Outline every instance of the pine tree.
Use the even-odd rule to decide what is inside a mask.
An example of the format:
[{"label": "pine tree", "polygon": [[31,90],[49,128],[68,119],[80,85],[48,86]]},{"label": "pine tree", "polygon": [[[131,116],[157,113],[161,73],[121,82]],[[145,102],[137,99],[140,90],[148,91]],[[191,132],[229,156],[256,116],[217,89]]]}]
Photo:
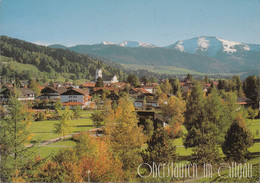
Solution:
[{"label": "pine tree", "polygon": [[148,146],[142,153],[142,155],[144,162],[150,164],[150,165],[154,163],[153,162],[157,164],[162,163],[166,163],[175,162],[176,160],[176,148],[173,144],[173,142],[169,137],[165,130],[162,128],[158,128],[154,133],[149,141],[147,142]]},{"label": "pine tree", "polygon": [[184,124],[188,132],[185,138],[184,143],[185,147],[194,147],[198,145],[199,143],[199,137],[197,136],[197,132],[200,127],[201,129],[201,121],[203,120],[204,116],[204,106],[206,101],[204,95],[202,87],[200,83],[196,82],[188,98],[186,106],[185,118],[185,122]]},{"label": "pine tree", "polygon": [[99,76],[95,84],[95,87],[103,87],[104,86],[103,79],[100,77]]},{"label": "pine tree", "polygon": [[246,127],[244,119],[243,119],[240,114],[234,121],[230,127],[226,135],[224,144],[222,145],[222,149],[227,158],[227,159],[232,160],[238,162],[242,162],[242,163],[247,159],[248,159],[250,154],[248,150],[247,150],[252,144],[253,146],[253,139],[252,135]]},{"label": "pine tree", "polygon": [[16,177],[21,176],[22,172],[25,171],[23,168],[28,160],[33,156],[34,146],[26,147],[25,145],[29,143],[31,136],[30,126],[32,118],[31,114],[28,110],[25,105],[24,105],[17,99],[17,95],[11,97],[8,104],[7,115],[3,116],[0,122],[0,145],[1,163],[0,161],[1,168],[0,173],[2,181],[6,182],[11,181],[11,177],[15,178]]}]

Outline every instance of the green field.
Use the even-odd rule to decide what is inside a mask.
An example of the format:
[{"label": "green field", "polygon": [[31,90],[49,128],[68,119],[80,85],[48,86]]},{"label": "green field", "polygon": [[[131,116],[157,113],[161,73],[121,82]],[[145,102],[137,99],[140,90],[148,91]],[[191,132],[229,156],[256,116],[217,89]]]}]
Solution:
[{"label": "green field", "polygon": [[161,74],[188,74],[188,73],[196,75],[209,75],[211,74],[207,74],[190,70],[182,68],[171,66],[158,66],[146,65],[128,64],[121,64],[124,68],[132,70],[145,69],[149,71]]},{"label": "green field", "polygon": [[[55,134],[54,131],[54,124],[60,122],[57,120],[48,120],[44,121],[35,121],[31,123],[31,129],[33,136],[31,140],[32,141],[41,141],[39,142],[46,140],[56,138],[61,136],[61,134]],[[90,111],[82,111],[82,118],[76,119],[71,120],[72,128],[72,133],[77,133],[83,131],[89,130],[89,129],[93,128],[93,123],[89,118],[92,112]]]}]

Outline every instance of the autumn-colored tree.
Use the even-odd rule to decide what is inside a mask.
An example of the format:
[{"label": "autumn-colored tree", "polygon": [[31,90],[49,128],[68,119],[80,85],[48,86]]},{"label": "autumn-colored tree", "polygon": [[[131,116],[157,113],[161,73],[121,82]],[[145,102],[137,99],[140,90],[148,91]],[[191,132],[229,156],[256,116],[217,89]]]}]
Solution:
[{"label": "autumn-colored tree", "polygon": [[160,86],[163,93],[169,94],[172,90],[172,87],[170,83],[169,84],[169,79],[166,79]]},{"label": "autumn-colored tree", "polygon": [[141,156],[139,154],[141,148],[143,144],[146,140],[145,136],[141,127],[138,127],[138,123],[139,121],[135,112],[134,111],[134,107],[132,103],[129,98],[120,98],[118,102],[118,107],[115,113],[111,113],[106,117],[105,121],[105,134],[110,142],[112,147],[113,152],[117,155],[123,164],[123,168],[127,175],[131,176],[136,173],[136,168],[142,160]]},{"label": "autumn-colored tree", "polygon": [[161,87],[158,85],[156,85],[154,89],[155,91],[155,95],[158,96],[162,93]]},{"label": "autumn-colored tree", "polygon": [[43,166],[42,170],[39,174],[40,180],[44,182],[87,182],[89,177],[91,182],[110,182],[108,181],[116,182],[124,180],[124,174],[122,168],[122,163],[118,159],[114,157],[106,140],[100,137],[93,137],[86,133],[82,133],[79,138],[79,142],[77,144],[75,148],[68,148],[60,151],[52,160],[48,162]]}]

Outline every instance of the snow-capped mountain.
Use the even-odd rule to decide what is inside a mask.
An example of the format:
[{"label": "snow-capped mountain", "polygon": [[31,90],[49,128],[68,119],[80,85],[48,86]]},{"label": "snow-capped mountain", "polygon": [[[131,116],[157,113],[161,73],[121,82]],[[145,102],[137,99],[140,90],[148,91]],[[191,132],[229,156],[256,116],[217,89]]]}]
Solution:
[{"label": "snow-capped mountain", "polygon": [[221,52],[225,53],[226,54],[232,54],[237,52],[258,51],[260,50],[260,45],[242,43],[238,42],[231,41],[225,40],[221,38],[216,37],[212,37],[200,36],[201,37],[197,37],[190,39],[176,42],[175,44],[165,47],[168,48],[173,48],[180,51],[184,52],[193,53],[197,53],[207,55],[205,56],[215,57]]},{"label": "snow-capped mountain", "polygon": [[[71,47],[65,47],[61,45],[52,45],[49,47],[67,49],[83,54],[97,55],[106,59],[112,60],[118,63],[126,64],[172,66],[189,69],[200,72],[218,73],[237,72],[246,72],[260,68],[260,45],[256,44],[249,44],[225,40],[217,37],[211,37],[201,36],[194,38],[176,42],[176,43],[167,47],[158,47],[147,43],[132,41],[124,41],[120,43],[114,43],[106,41],[102,41],[100,44],[88,45],[79,45]],[[145,48],[152,48],[150,49],[142,49]]]}]

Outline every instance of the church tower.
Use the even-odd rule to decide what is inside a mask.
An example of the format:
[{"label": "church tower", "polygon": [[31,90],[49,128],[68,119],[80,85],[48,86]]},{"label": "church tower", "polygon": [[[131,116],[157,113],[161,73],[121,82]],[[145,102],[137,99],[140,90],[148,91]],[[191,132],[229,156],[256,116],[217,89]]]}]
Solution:
[{"label": "church tower", "polygon": [[102,79],[102,70],[101,69],[97,69],[96,71],[95,78],[95,83],[100,76]]}]

